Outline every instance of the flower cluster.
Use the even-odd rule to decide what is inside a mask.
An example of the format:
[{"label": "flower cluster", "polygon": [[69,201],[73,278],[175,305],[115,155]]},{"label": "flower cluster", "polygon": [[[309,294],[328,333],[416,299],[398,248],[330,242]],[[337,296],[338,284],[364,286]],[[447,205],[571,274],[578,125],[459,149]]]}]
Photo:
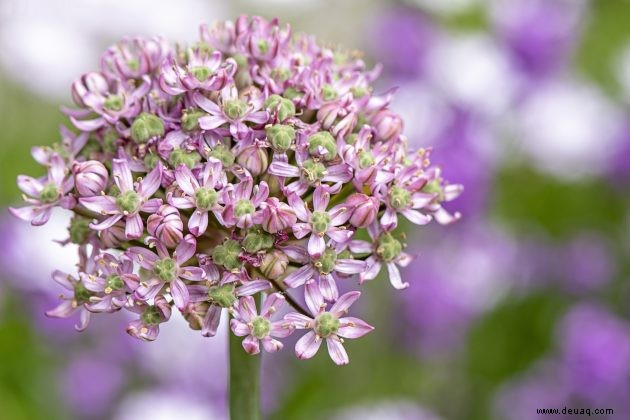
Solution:
[{"label": "flower cluster", "polygon": [[[126,332],[143,340],[154,340],[175,308],[204,336],[214,336],[224,309],[231,314],[232,333],[244,337],[243,347],[249,354],[282,349],[281,339],[302,328],[309,331],[296,343],[295,354],[302,359],[313,357],[325,338],[329,354],[336,364],[349,363],[342,340],[361,337],[374,328],[358,318],[345,315],[361,293],[357,291],[340,294],[338,286],[356,276],[360,283],[376,278],[384,265],[394,288],[407,288],[398,270],[411,262],[397,228],[402,218],[421,226],[433,220],[445,225],[459,219],[441,206],[459,195],[462,186],[446,184],[439,168],[430,165],[428,149],[409,154],[401,118],[389,109],[392,92],[376,95],[370,85],[380,71],[367,69],[357,54],[319,46],[311,36],[292,34],[289,27],[257,17],[200,27],[200,41],[187,47],[173,46],[162,39],[126,39],[108,49],[102,57],[100,70],[83,75],[72,85],[73,109],[64,108],[74,128],[62,130],[63,141],[52,147],[35,148],[32,155],[49,170],[43,178],[18,177],[18,184],[28,205],[10,210],[16,216],[38,226],[47,222],[55,206],[74,211],[67,242],[79,244],[80,262],[76,276],[57,272],[52,277],[69,291],[60,306],[47,314],[64,318],[79,310],[82,316],[78,329],[86,328],[91,314],[125,310],[138,314]],[[294,309],[287,313],[286,302]]]}]

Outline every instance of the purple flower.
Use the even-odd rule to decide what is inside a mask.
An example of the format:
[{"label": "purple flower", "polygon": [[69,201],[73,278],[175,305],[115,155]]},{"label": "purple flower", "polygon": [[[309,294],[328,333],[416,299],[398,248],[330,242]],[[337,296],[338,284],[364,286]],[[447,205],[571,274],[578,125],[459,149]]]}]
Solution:
[{"label": "purple flower", "polygon": [[412,256],[402,251],[404,245],[395,238],[391,233],[384,231],[383,232],[377,223],[368,226],[368,232],[374,244],[364,241],[351,241],[349,245],[350,250],[354,253],[374,253],[366,259],[367,270],[360,275],[361,282],[374,279],[379,273],[384,263],[387,268],[389,280],[396,289],[405,289],[410,285],[406,282],[403,282],[398,267],[406,267],[413,260]]},{"label": "purple flower", "polygon": [[365,261],[348,258],[340,258],[339,254],[336,249],[327,247],[318,258],[308,254],[304,248],[295,246],[284,247],[283,250],[291,260],[304,265],[286,276],[282,282],[290,288],[294,288],[314,282],[319,286],[320,292],[327,301],[336,301],[338,297],[338,292],[337,281],[339,281],[341,276],[363,273],[368,267]]},{"label": "purple flower", "polygon": [[149,280],[141,282],[134,294],[135,298],[144,301],[155,298],[166,287],[166,291],[170,293],[178,309],[183,310],[188,303],[189,299],[188,289],[184,280],[195,281],[204,280],[206,274],[202,268],[194,266],[182,266],[195,255],[197,242],[193,235],[187,235],[171,255],[165,246],[161,243],[156,241],[155,246],[157,254],[143,247],[130,247],[126,253],[143,268],[151,273]]},{"label": "purple flower", "polygon": [[264,230],[270,233],[274,234],[294,226],[297,221],[297,217],[294,209],[286,203],[282,202],[277,197],[271,197],[261,204],[262,214],[262,220],[261,224]]},{"label": "purple flower", "polygon": [[127,309],[140,315],[138,319],[130,322],[127,327],[126,331],[130,335],[145,341],[154,341],[157,337],[159,333],[159,324],[169,321],[171,314],[171,306],[163,296],[160,295],[155,297],[153,305],[143,302],[131,302]]},{"label": "purple flower", "polygon": [[245,124],[247,122],[260,125],[266,123],[270,117],[268,111],[259,111],[263,103],[262,96],[255,94],[248,98],[239,96],[236,86],[229,85],[221,90],[220,105],[197,92],[193,97],[196,104],[210,115],[199,118],[199,126],[204,130],[214,130],[225,124],[229,124],[229,132],[236,140],[243,140],[247,139],[252,129]]},{"label": "purple flower", "polygon": [[50,218],[53,207],[59,205],[64,208],[70,209],[76,205],[76,199],[68,193],[74,188],[74,180],[72,176],[67,177],[67,169],[63,160],[58,154],[54,154],[51,158],[47,176],[39,179],[37,179],[24,175],[18,176],[18,186],[25,195],[24,200],[30,205],[25,207],[9,209],[12,214],[21,219],[29,222],[34,226],[39,226],[45,224]]},{"label": "purple flower", "polygon": [[113,312],[123,307],[127,301],[127,296],[135,290],[140,282],[139,276],[133,273],[134,269],[133,262],[123,254],[119,259],[108,253],[103,253],[95,257],[96,265],[100,273],[96,274],[90,274],[82,276],[84,287],[95,295],[89,297],[89,301],[85,306],[90,312]]},{"label": "purple flower", "polygon": [[316,257],[320,257],[323,253],[326,247],[326,242],[324,237],[328,237],[334,242],[341,243],[345,242],[351,238],[354,232],[340,225],[346,223],[352,214],[353,209],[344,204],[340,204],[326,211],[330,201],[330,194],[326,188],[320,186],[316,188],[313,194],[313,211],[310,211],[301,198],[296,194],[291,194],[288,199],[291,206],[295,210],[297,217],[303,222],[293,225],[293,232],[296,238],[300,239],[310,234],[308,242],[308,251],[311,256]]},{"label": "purple flower", "polygon": [[240,228],[248,228],[256,224],[261,224],[263,219],[263,214],[260,208],[262,203],[266,200],[269,194],[269,189],[267,183],[262,180],[259,185],[254,186],[252,178],[247,177],[234,187],[226,190],[224,198],[225,204],[225,208],[223,212],[223,219],[226,226],[236,226]]},{"label": "purple flower", "polygon": [[162,174],[162,166],[160,162],[143,180],[134,184],[127,160],[113,159],[113,177],[120,192],[117,197],[104,195],[88,197],[83,197],[79,199],[80,204],[89,210],[109,217],[99,223],[90,225],[91,229],[100,230],[107,229],[123,218],[126,222],[125,234],[128,239],[136,239],[142,237],[144,223],[139,211],[152,213],[157,211],[162,204],[162,200],[158,198],[150,199],[160,186]]},{"label": "purple flower", "polygon": [[184,165],[180,165],[175,171],[175,177],[179,189],[183,192],[183,196],[178,196],[168,195],[168,202],[179,209],[187,209],[196,208],[189,220],[188,224],[188,228],[193,235],[198,236],[202,235],[206,230],[208,226],[208,212],[211,211],[214,216],[223,224],[222,213],[223,209],[220,203],[223,201],[222,196],[218,191],[228,183],[220,161],[211,158],[199,173],[199,178],[195,177],[189,168]]},{"label": "purple flower", "polygon": [[221,52],[217,51],[210,53],[200,48],[192,49],[187,50],[187,63],[183,66],[178,63],[176,59],[165,60],[162,66],[162,71],[159,80],[160,88],[166,93],[173,96],[190,91],[202,90],[207,91],[218,91],[225,87],[235,73],[237,65],[235,61],[231,58],[223,61]]},{"label": "purple flower", "polygon": [[349,364],[349,358],[343,346],[343,339],[356,339],[372,331],[374,327],[355,317],[344,317],[350,307],[359,297],[361,293],[357,291],[347,293],[341,296],[327,312],[327,306],[322,296],[319,292],[319,288],[311,284],[306,286],[306,302],[312,317],[293,312],[285,315],[284,319],[292,324],[297,329],[311,329],[296,343],[295,350],[296,356],[301,359],[309,359],[317,353],[323,339],[325,339],[330,357],[338,365]]},{"label": "purple flower", "polygon": [[250,296],[270,288],[270,284],[267,280],[259,279],[251,279],[244,273],[233,273],[225,272],[221,274],[216,266],[212,262],[202,265],[208,274],[208,281],[204,284],[189,286],[191,304],[189,305],[188,312],[197,311],[198,325],[203,336],[210,337],[215,335],[220,321],[223,308],[231,308],[236,304],[239,297]]},{"label": "purple flower", "polygon": [[285,305],[285,299],[280,293],[275,293],[266,297],[262,306],[260,315],[257,314],[255,301],[253,297],[247,296],[240,298],[235,307],[234,313],[234,317],[230,322],[231,328],[235,335],[240,336],[246,336],[242,344],[246,352],[250,354],[258,354],[260,351],[260,342],[267,352],[277,352],[283,348],[283,344],[273,337],[284,338],[292,333],[294,329],[293,325],[285,320],[272,322],[270,317]]}]

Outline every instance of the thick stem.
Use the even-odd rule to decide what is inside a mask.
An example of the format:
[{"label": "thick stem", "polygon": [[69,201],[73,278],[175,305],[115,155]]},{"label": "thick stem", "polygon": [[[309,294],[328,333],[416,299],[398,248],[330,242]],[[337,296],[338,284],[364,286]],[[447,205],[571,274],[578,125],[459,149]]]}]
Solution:
[{"label": "thick stem", "polygon": [[[260,408],[260,368],[261,358],[260,354],[256,355],[250,355],[246,353],[242,346],[242,337],[238,337],[229,331],[229,364],[230,368],[229,381],[229,396],[230,420],[257,420],[261,419]],[[260,299],[257,298],[258,304],[260,304]]]}]

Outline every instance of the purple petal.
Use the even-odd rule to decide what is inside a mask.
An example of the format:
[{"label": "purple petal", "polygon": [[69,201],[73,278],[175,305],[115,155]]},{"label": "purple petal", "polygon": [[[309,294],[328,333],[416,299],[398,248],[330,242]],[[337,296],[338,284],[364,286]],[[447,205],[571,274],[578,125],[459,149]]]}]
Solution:
[{"label": "purple petal", "polygon": [[17,185],[20,190],[26,194],[32,197],[38,198],[43,188],[43,184],[38,180],[32,177],[24,175],[19,175],[17,179]]},{"label": "purple petal", "polygon": [[368,324],[364,321],[360,319],[353,317],[345,317],[339,319],[340,323],[340,327],[337,333],[341,337],[351,339],[355,339],[361,337],[366,334],[374,330],[374,327]]},{"label": "purple petal", "polygon": [[249,335],[243,340],[242,345],[243,347],[248,354],[252,355],[260,353],[259,340],[251,335]]},{"label": "purple petal", "polygon": [[291,273],[284,279],[284,283],[287,287],[292,288],[298,287],[302,285],[307,281],[311,279],[315,273],[315,272],[310,264],[301,267]]},{"label": "purple petal", "polygon": [[140,207],[140,211],[148,213],[156,213],[159,209],[163,203],[161,198],[154,198],[147,201]]},{"label": "purple petal", "polygon": [[251,329],[250,328],[247,324],[240,321],[236,319],[231,319],[230,322],[230,326],[233,333],[237,336],[245,336],[250,334],[251,333]]},{"label": "purple petal", "polygon": [[324,298],[321,293],[320,288],[318,284],[314,282],[306,283],[305,290],[305,301],[312,315],[316,316],[324,309],[326,305],[324,301]]},{"label": "purple petal", "polygon": [[350,239],[354,235],[354,231],[346,229],[335,227],[330,227],[325,234],[335,242],[340,243],[344,243]]},{"label": "purple petal", "polygon": [[333,337],[330,337],[326,339],[328,351],[329,355],[336,365],[344,365],[349,363],[349,359],[344,347],[339,340]]},{"label": "purple petal", "polygon": [[340,297],[331,308],[330,311],[332,313],[337,317],[344,315],[348,312],[349,307],[361,296],[361,292],[357,291],[352,291],[347,293],[346,293]]},{"label": "purple petal", "polygon": [[308,359],[314,356],[317,352],[321,344],[321,339],[316,335],[314,331],[310,331],[307,333],[297,341],[295,348],[295,352],[296,356],[300,359]]},{"label": "purple petal", "polygon": [[416,210],[408,209],[404,209],[401,213],[410,221],[415,224],[420,225],[425,225],[429,223],[432,219],[432,216],[423,214]]},{"label": "purple petal", "polygon": [[284,297],[279,293],[274,293],[267,296],[262,306],[261,311],[261,315],[264,316],[269,317],[279,309],[283,307],[286,301]]},{"label": "purple petal", "polygon": [[295,327],[291,323],[286,320],[272,322],[272,326],[271,330],[270,335],[276,337],[284,338],[290,335],[295,331]]},{"label": "purple petal", "polygon": [[91,211],[101,214],[116,214],[120,212],[116,204],[116,198],[109,196],[94,196],[90,197],[85,197],[79,198],[79,203],[86,208]]},{"label": "purple petal", "polygon": [[337,285],[335,280],[332,275],[323,275],[325,276],[320,276],[320,280],[318,285],[320,291],[322,295],[326,301],[334,301],[338,298],[339,294]]},{"label": "purple petal", "polygon": [[132,176],[127,160],[123,159],[113,159],[113,173],[114,179],[121,192],[125,192],[133,189],[133,183]]},{"label": "purple petal", "polygon": [[195,254],[197,241],[193,235],[186,235],[182,241],[178,245],[173,255],[175,256],[178,264],[182,264],[189,260]]},{"label": "purple petal", "polygon": [[174,279],[170,284],[170,292],[174,302],[177,308],[181,311],[185,308],[188,303],[189,299],[189,295],[188,290],[186,286],[181,279]]},{"label": "purple petal", "polygon": [[212,130],[217,128],[227,122],[224,116],[218,115],[208,115],[198,119],[199,127],[204,130]]},{"label": "purple petal", "polygon": [[63,272],[59,270],[55,270],[52,274],[52,279],[63,287],[68,290],[72,290],[74,289],[74,285],[72,281],[70,280],[70,276],[66,273]]},{"label": "purple petal", "polygon": [[160,258],[153,252],[146,248],[142,247],[131,247],[126,251],[128,256],[138,263],[144,269],[152,271],[156,261]]},{"label": "purple petal", "polygon": [[240,316],[242,320],[246,322],[250,322],[253,318],[257,316],[255,302],[252,296],[245,296],[240,299],[238,303],[238,311]]},{"label": "purple petal", "polygon": [[288,202],[295,212],[298,218],[304,222],[308,222],[310,218],[310,211],[308,211],[304,202],[297,194],[290,194],[288,198]]},{"label": "purple petal", "polygon": [[101,222],[96,224],[92,223],[89,226],[91,229],[99,231],[107,229],[111,227],[117,223],[117,222],[123,218],[123,214],[118,214],[109,217]]},{"label": "purple petal", "polygon": [[247,282],[240,286],[236,290],[236,296],[249,296],[254,294],[271,288],[271,283],[266,280],[255,280]]},{"label": "purple petal", "polygon": [[208,212],[206,211],[195,210],[192,214],[189,221],[188,227],[191,233],[197,237],[203,234],[207,230],[208,224]]},{"label": "purple petal", "polygon": [[190,196],[194,196],[196,191],[200,187],[197,181],[190,170],[185,164],[181,164],[175,171],[175,177],[178,185],[186,194]]},{"label": "purple petal", "polygon": [[144,199],[148,198],[152,196],[159,188],[161,184],[162,176],[162,165],[159,161],[157,165],[140,183],[139,188],[139,192]]},{"label": "purple petal", "polygon": [[272,353],[280,351],[283,347],[283,344],[279,341],[268,336],[261,340],[263,344],[264,349],[268,352]]},{"label": "purple petal", "polygon": [[222,312],[222,308],[215,305],[211,305],[208,310],[204,318],[202,330],[202,335],[206,337],[210,337],[216,335],[217,330],[220,320]]},{"label": "purple petal", "polygon": [[134,214],[136,215],[131,215],[126,217],[126,221],[125,234],[128,239],[137,239],[141,237],[143,233],[144,229],[143,224],[143,220],[139,214]]},{"label": "purple petal", "polygon": [[365,262],[361,260],[347,259],[338,259],[335,263],[335,271],[346,274],[357,274],[365,271],[367,266]]},{"label": "purple petal", "polygon": [[314,211],[318,211],[322,212],[327,210],[328,204],[330,200],[330,194],[326,191],[321,186],[316,188],[313,194],[313,207]]},{"label": "purple petal", "polygon": [[316,233],[312,233],[309,239],[308,244],[308,252],[312,257],[317,258],[321,256],[326,249],[326,245],[324,239]]},{"label": "purple petal", "polygon": [[296,167],[284,162],[278,161],[274,161],[276,162],[272,162],[268,169],[268,171],[270,174],[282,177],[300,177],[300,170]]},{"label": "purple petal", "polygon": [[200,281],[206,279],[206,273],[202,268],[193,266],[188,266],[184,267],[181,267],[179,275],[183,278],[192,281]]},{"label": "purple petal", "polygon": [[402,281],[399,269],[394,263],[390,262],[386,264],[389,276],[389,279],[394,288],[399,289],[404,289],[409,287],[409,283]]},{"label": "purple petal", "polygon": [[283,319],[288,322],[297,329],[311,328],[311,324],[314,320],[302,314],[296,312],[292,312],[285,315]]},{"label": "purple petal", "polygon": [[193,101],[201,108],[207,112],[211,114],[222,114],[221,108],[217,104],[201,94],[197,92],[193,96]]}]

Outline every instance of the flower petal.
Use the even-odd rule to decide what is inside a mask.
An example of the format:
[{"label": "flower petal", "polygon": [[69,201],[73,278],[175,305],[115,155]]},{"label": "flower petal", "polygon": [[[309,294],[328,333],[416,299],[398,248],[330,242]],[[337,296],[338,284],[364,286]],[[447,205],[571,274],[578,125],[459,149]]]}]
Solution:
[{"label": "flower petal", "polygon": [[331,337],[326,339],[328,351],[329,355],[336,365],[344,365],[349,363],[349,359],[344,347],[338,339]]},{"label": "flower petal", "polygon": [[340,297],[330,309],[331,313],[338,317],[345,315],[348,311],[349,307],[361,297],[361,292],[357,291],[352,291],[346,293]]},{"label": "flower petal", "polygon": [[361,337],[366,334],[374,330],[374,327],[368,324],[364,321],[360,319],[353,317],[345,317],[339,319],[340,323],[340,326],[337,333],[340,337],[351,339],[355,339]]},{"label": "flower petal", "polygon": [[317,352],[321,344],[322,339],[316,335],[314,331],[310,331],[307,333],[297,341],[295,348],[295,352],[296,356],[300,359],[308,359],[314,356]]}]

